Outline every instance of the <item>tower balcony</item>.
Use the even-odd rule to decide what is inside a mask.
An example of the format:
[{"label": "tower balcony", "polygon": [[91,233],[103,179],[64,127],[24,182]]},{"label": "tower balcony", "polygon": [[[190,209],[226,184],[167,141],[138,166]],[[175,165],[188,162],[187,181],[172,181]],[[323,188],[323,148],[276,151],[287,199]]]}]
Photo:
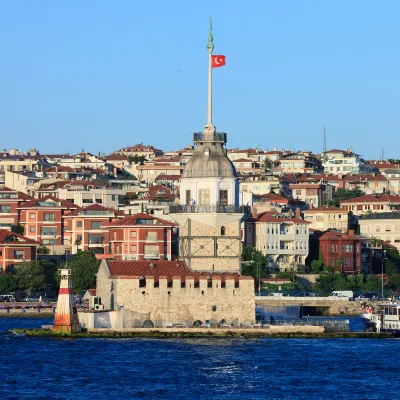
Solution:
[{"label": "tower balcony", "polygon": [[194,133],[193,136],[193,141],[196,142],[218,142],[224,144],[226,144],[227,140],[227,134],[223,132],[204,133],[200,132],[198,133]]},{"label": "tower balcony", "polygon": [[211,213],[232,214],[247,214],[245,215],[251,214],[251,206],[227,205],[222,205],[216,204],[218,205],[170,205],[169,210],[169,214],[175,214],[200,213],[213,214]]}]

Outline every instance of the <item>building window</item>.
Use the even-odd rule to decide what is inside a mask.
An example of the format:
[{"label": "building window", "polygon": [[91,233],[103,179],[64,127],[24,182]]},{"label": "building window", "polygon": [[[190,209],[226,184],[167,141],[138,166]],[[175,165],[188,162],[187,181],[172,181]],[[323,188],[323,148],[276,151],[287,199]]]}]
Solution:
[{"label": "building window", "polygon": [[135,245],[131,245],[131,253],[136,253],[137,251],[137,246]]},{"label": "building window", "polygon": [[30,213],[30,219],[35,219],[35,214],[34,213]]},{"label": "building window", "polygon": [[92,204],[93,203],[93,199],[83,199],[82,202],[84,204]]},{"label": "building window", "polygon": [[79,228],[81,228],[83,224],[82,225],[82,221],[77,221],[77,225],[75,225]]},{"label": "building window", "polygon": [[7,205],[4,205],[0,206],[0,213],[11,213],[11,206]]},{"label": "building window", "polygon": [[82,241],[82,235],[77,235],[76,240],[77,241],[83,242]]},{"label": "building window", "polygon": [[43,226],[45,227],[41,227],[41,236],[57,236],[57,227],[51,227]]},{"label": "building window", "polygon": [[220,204],[223,206],[227,206],[228,204],[228,190],[220,190]]},{"label": "building window", "polygon": [[55,214],[53,213],[44,213],[44,221],[54,221],[55,219]]},{"label": "building window", "polygon": [[88,235],[88,241],[89,245],[94,244],[104,244],[104,235]]},{"label": "building window", "polygon": [[24,251],[18,250],[14,250],[14,259],[20,260],[24,259]]},{"label": "building window", "polygon": [[35,227],[30,226],[32,227],[30,227],[30,232],[35,232]]},{"label": "building window", "polygon": [[42,244],[45,245],[57,245],[57,240],[55,239],[42,239]]},{"label": "building window", "polygon": [[200,205],[209,205],[210,203],[210,190],[208,189],[203,189],[201,190],[200,191]]},{"label": "building window", "polygon": [[91,224],[91,229],[93,230],[97,229],[101,229],[102,225],[102,222],[100,221],[92,221]]},{"label": "building window", "polygon": [[191,192],[190,190],[186,190],[185,204],[187,205],[191,204]]},{"label": "building window", "polygon": [[225,234],[225,228],[223,225],[221,228],[221,236],[224,236]]},{"label": "building window", "polygon": [[137,232],[135,231],[131,231],[131,238],[136,238],[137,236]]}]

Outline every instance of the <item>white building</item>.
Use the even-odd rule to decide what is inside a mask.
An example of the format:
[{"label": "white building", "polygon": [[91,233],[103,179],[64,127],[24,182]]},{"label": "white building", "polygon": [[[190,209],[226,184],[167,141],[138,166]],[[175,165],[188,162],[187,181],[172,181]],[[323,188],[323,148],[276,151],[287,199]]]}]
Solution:
[{"label": "white building", "polygon": [[281,270],[297,270],[298,265],[305,265],[305,260],[309,253],[309,222],[300,219],[298,212],[296,217],[289,217],[291,216],[273,212],[266,212],[257,218],[255,231],[256,239],[256,249],[269,256],[272,262],[272,266],[279,268]]},{"label": "white building", "polygon": [[368,164],[358,155],[353,152],[352,149],[344,150],[339,150],[336,149],[324,152],[321,156],[323,168],[325,173],[334,174],[348,174],[373,173],[376,168],[372,165]]}]

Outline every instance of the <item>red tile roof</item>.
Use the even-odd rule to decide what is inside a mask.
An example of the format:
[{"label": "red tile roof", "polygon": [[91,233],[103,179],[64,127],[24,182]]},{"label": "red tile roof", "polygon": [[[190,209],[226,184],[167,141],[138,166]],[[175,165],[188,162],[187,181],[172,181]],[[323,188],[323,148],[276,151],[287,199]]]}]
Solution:
[{"label": "red tile roof", "polygon": [[346,203],[388,203],[386,202],[393,203],[400,203],[400,196],[388,194],[382,194],[380,195],[366,195],[351,199],[343,200],[342,199],[341,204]]},{"label": "red tile roof", "polygon": [[[30,208],[41,207],[45,208],[45,206],[41,206],[40,207],[39,202],[46,202],[46,200],[51,200],[55,202],[60,203],[60,206],[54,206],[59,208],[59,207],[72,209],[76,209],[81,210],[82,208],[73,203],[70,202],[65,200],[60,199],[50,195],[48,195],[38,199],[34,199],[21,204],[18,208],[18,209],[23,208]],[[46,207],[47,210],[47,208],[51,209],[53,207]]]},{"label": "red tile roof", "polygon": [[168,282],[171,282],[173,278],[178,277],[182,279],[186,278],[193,277],[195,282],[198,282],[200,278],[217,277],[221,277],[223,280],[229,278],[233,279],[236,281],[243,278],[254,279],[250,277],[242,277],[238,274],[226,273],[210,273],[206,272],[202,273],[189,270],[184,261],[164,261],[102,261],[107,263],[111,276],[116,276],[122,278],[127,278],[154,277],[154,281],[159,281],[159,277],[166,277]]},{"label": "red tile roof", "polygon": [[156,181],[166,180],[168,181],[172,180],[173,181],[177,180],[178,182],[181,179],[182,175],[158,175],[155,180]]},{"label": "red tile roof", "polygon": [[315,207],[302,211],[305,213],[315,213],[326,212],[335,213],[333,212],[342,213],[347,213],[347,211],[337,207],[331,206],[324,206],[322,207]]},{"label": "red tile roof", "polygon": [[96,296],[96,289],[89,289],[88,291],[90,296]]},{"label": "red tile roof", "polygon": [[[113,227],[124,226],[131,226],[142,225],[137,223],[137,220],[144,220],[142,219],[149,220],[157,221],[160,223],[157,225],[155,224],[154,226],[165,225],[166,226],[175,226],[177,225],[173,223],[151,215],[144,213],[140,213],[135,215],[131,216],[112,222],[105,224],[102,225],[105,226]],[[142,226],[150,227],[154,225],[148,224],[150,225],[144,225]]]},{"label": "red tile roof", "polygon": [[245,162],[250,163],[248,162],[252,163],[254,161],[251,159],[242,158],[233,160],[232,159],[232,163],[241,162]]},{"label": "red tile roof", "polygon": [[294,218],[287,217],[275,212],[269,211],[270,212],[265,212],[258,215],[256,223],[257,222],[266,222],[273,223],[288,222],[292,222],[296,224],[310,224],[310,222],[306,221],[305,220],[293,217]]},{"label": "red tile roof", "polygon": [[[0,230],[0,244],[3,244],[17,242],[23,242],[29,244],[39,245],[39,242],[35,241],[31,239],[15,233],[7,230],[1,229]],[[13,238],[17,239],[15,240],[11,239]]]},{"label": "red tile roof", "polygon": [[354,235],[349,234],[345,234],[339,231],[333,231],[335,230],[331,231],[328,231],[322,235],[320,236],[320,240],[334,240],[349,239],[353,239],[360,240],[363,239],[359,236],[352,234]]},{"label": "red tile roof", "polygon": [[[102,205],[96,203],[91,205],[84,208],[81,208],[72,212],[65,217],[68,217],[78,215],[79,215],[80,212],[85,211],[108,211],[113,213],[117,216],[125,216],[125,213],[121,211],[116,210],[112,208],[102,206]],[[93,214],[89,216],[93,217]]]}]

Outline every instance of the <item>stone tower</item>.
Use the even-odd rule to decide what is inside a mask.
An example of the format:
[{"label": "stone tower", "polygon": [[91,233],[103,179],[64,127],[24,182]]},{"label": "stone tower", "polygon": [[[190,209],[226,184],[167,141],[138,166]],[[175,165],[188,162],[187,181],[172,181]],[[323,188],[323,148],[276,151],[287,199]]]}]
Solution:
[{"label": "stone tower", "polygon": [[240,273],[241,261],[241,222],[250,207],[239,206],[239,183],[234,165],[227,156],[224,146],[227,140],[227,134],[217,132],[212,122],[212,68],[211,55],[214,47],[210,20],[209,42],[207,46],[209,59],[208,82],[208,121],[203,133],[194,133],[194,139],[195,149],[192,157],[186,164],[180,184],[180,205],[172,206],[170,210],[171,217],[179,224],[179,254],[191,270],[200,271],[211,271]]}]

